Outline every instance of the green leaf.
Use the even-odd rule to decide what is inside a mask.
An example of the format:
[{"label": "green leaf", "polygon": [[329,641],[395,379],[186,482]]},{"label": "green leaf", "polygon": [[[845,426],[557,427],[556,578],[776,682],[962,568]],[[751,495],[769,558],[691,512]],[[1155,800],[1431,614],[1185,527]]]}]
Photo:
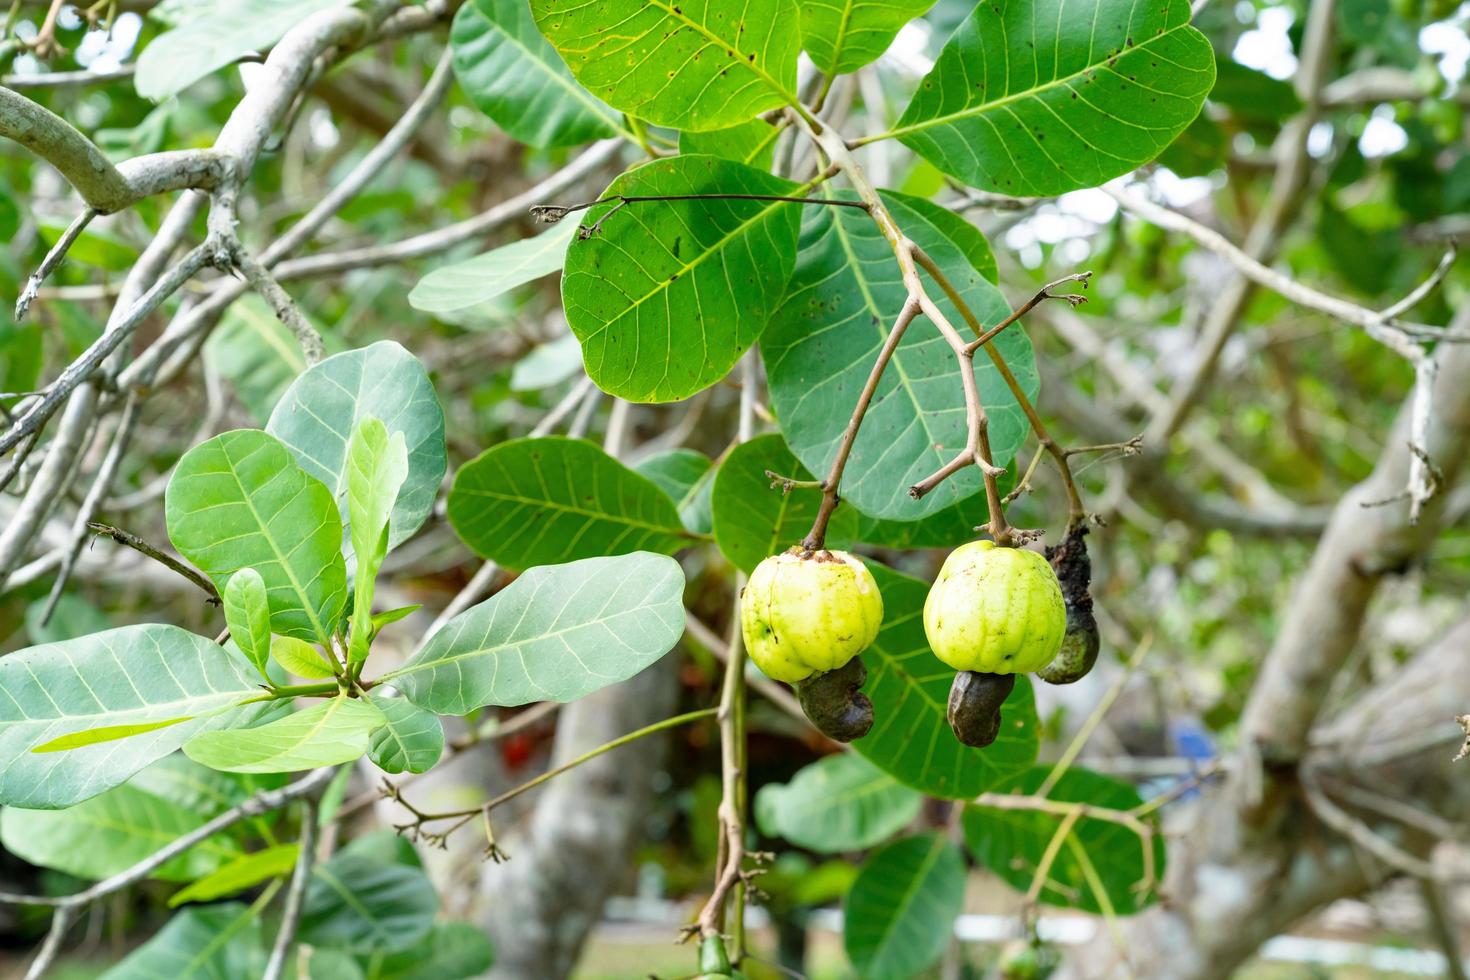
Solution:
[{"label": "green leaf", "polygon": [[430,639],[423,650],[385,678],[418,706],[442,715],[462,715],[484,705],[512,706],[541,700],[569,701],[632,676],[668,653],[684,631],[683,571],[674,559],[639,551],[631,555],[588,559],[563,565],[532,568],[496,595],[454,618]]},{"label": "green leaf", "polygon": [[369,700],[382,712],[386,723],[372,735],[368,755],[377,766],[388,773],[426,772],[436,764],[443,753],[445,738],[443,726],[438,717],[401,697],[389,698],[370,693]]},{"label": "green leaf", "polygon": [[782,130],[763,119],[757,118],[726,128],[701,132],[685,132],[680,135],[679,149],[682,154],[707,154],[754,167],[763,171],[771,171],[776,143]]},{"label": "green leaf", "polygon": [[191,902],[207,902],[237,893],[274,878],[289,875],[295,867],[300,854],[300,846],[297,842],[270,847],[244,855],[193,882],[173,895],[168,903],[171,908]]},{"label": "green leaf", "polygon": [[176,914],[159,933],[101,976],[98,980],[157,980],[162,977],[171,980],[236,980],[240,978],[263,976],[267,958],[261,940],[260,916],[258,910],[239,903],[226,903],[212,906],[187,909]]},{"label": "green leaf", "polygon": [[237,397],[258,423],[264,424],[281,395],[307,366],[298,342],[262,298],[252,292],[235,301],[226,312],[219,326],[211,332],[203,350],[206,363],[232,384]]},{"label": "green leaf", "polygon": [[288,780],[284,775],[255,776],[219,772],[200,765],[181,753],[174,753],[154,763],[132,777],[128,785],[174,803],[204,817],[212,817],[241,803],[259,790],[278,788]]},{"label": "green leaf", "polygon": [[324,641],[333,634],[346,599],[345,565],[340,552],[342,532],[338,512],[328,489],[297,465],[284,445],[262,430],[242,429],[221,434],[191,449],[178,463],[166,490],[165,507],[169,537],[178,551],[208,575],[221,589],[240,568],[253,567],[264,581],[269,598],[272,630],[279,634]]},{"label": "green leaf", "polygon": [[158,721],[98,727],[61,736],[33,747],[30,752],[41,753],[67,751],[82,747],[131,737],[194,720],[193,716],[183,716]]},{"label": "green leaf", "polygon": [[[142,768],[168,754],[197,732],[238,723],[260,711],[257,706],[225,711],[259,693],[258,678],[253,677],[246,662],[207,639],[168,625],[137,625],[22,650],[0,658],[0,758],[7,760],[0,770],[0,803],[35,808],[68,807],[121,783]],[[146,724],[184,716],[194,719],[114,742],[77,748],[62,755],[33,754],[30,749],[63,736],[103,727]]]},{"label": "green leaf", "polygon": [[[1064,817],[1057,814],[982,806],[968,806],[963,817],[966,843],[975,858],[1020,891],[1028,889],[1045,851]],[[1146,879],[1143,839],[1125,825],[1084,816],[1075,823],[1071,832],[1085,852],[1100,877],[1113,911],[1123,915],[1133,914],[1157,897],[1153,893],[1142,897],[1134,888]],[[1142,799],[1132,785],[1086,770],[1069,768],[1046,797],[1051,800],[1084,803],[1096,808],[1126,811],[1142,805]],[[1064,847],[1057,853],[1039,897],[1043,903],[1102,914],[1102,907],[1071,847]],[[1035,795],[1050,775],[1052,766],[1036,766],[1023,774],[1007,788],[1022,795]],[[1162,880],[1165,864],[1165,849],[1161,835],[1152,837],[1156,881]]]},{"label": "green leaf", "polygon": [[[443,313],[466,309],[494,299],[515,288],[558,271],[562,268],[568,246],[578,226],[574,220],[566,220],[533,237],[522,239],[453,264],[435,269],[422,278],[409,293],[409,302],[416,309],[431,313]],[[461,8],[461,14],[474,9],[473,3]]]},{"label": "green leaf", "polygon": [[692,543],[693,536],[685,530],[672,501],[653,482],[627,468],[588,441],[558,437],[518,439],[495,446],[463,466],[456,475],[448,497],[447,511],[450,523],[462,540],[479,554],[512,568],[522,569],[537,565],[644,550],[670,554]]},{"label": "green leaf", "polygon": [[364,700],[339,696],[256,728],[206,732],[183,744],[185,753],[196,762],[221,771],[251,773],[289,772],[340,764],[357,760],[368,750],[370,734],[385,723],[382,712]]},{"label": "green leaf", "polygon": [[591,5],[577,0],[531,0],[537,26],[567,62],[574,76],[590,91],[616,109],[657,125],[692,131],[719,129],[747,120],[769,109],[795,104],[796,69],[800,43],[796,0],[745,0],[738,9],[722,0],[615,0]]},{"label": "green leaf", "polygon": [[622,128],[618,114],[579,86],[555,49],[537,30],[527,0],[474,0],[461,6],[454,19],[450,38],[455,74],[471,101],[513,139],[537,147],[573,145],[619,134]]},{"label": "green leaf", "polygon": [[410,605],[399,607],[374,614],[372,618],[372,625],[375,633],[386,626],[406,618],[422,608],[422,604],[416,603]]},{"label": "green leaf", "polygon": [[300,940],[308,944],[363,954],[398,951],[416,947],[429,935],[438,907],[438,896],[424,871],[419,867],[383,860],[375,851],[356,846],[363,841],[356,841],[314,869],[305,900],[300,927]]},{"label": "green leaf", "polygon": [[862,869],[847,895],[844,913],[844,942],[848,957],[864,980],[902,980],[922,973],[940,958],[952,932],[954,921],[964,907],[965,867],[961,850],[938,833],[927,833],[895,842],[872,856]]},{"label": "green leaf", "polygon": [[1157,157],[1196,117],[1215,80],[1214,53],[1207,38],[1189,25],[1189,4],[1124,0],[1040,0],[1034,3],[978,4],[950,39],[891,134],[943,171],[975,187],[1006,194],[1048,196],[1099,185]]},{"label": "green leaf", "polygon": [[479,928],[464,922],[437,923],[426,940],[414,948],[386,955],[380,954],[374,958],[368,980],[466,980],[484,974],[493,963],[493,951],[489,940]]},{"label": "green leaf", "polygon": [[755,797],[755,814],[763,834],[782,837],[796,845],[825,854],[874,847],[911,824],[921,811],[922,794],[902,785],[857,754],[845,753],[829,756],[803,768],[788,784],[766,784]]},{"label": "green leaf", "polygon": [[389,340],[327,358],[303,373],[281,397],[266,428],[290,449],[305,470],[328,485],[347,517],[347,446],[352,432],[364,416],[380,418],[389,432],[403,432],[409,454],[409,473],[394,507],[390,529],[389,551],[416,532],[431,512],[446,469],[443,410],[422,363],[401,346]]},{"label": "green leaf", "polygon": [[290,637],[277,636],[272,639],[270,649],[271,658],[289,673],[302,678],[315,680],[333,677],[336,673],[318,648],[305,641]]},{"label": "green leaf", "polygon": [[[631,203],[617,210],[612,202],[589,209],[583,224],[589,228],[606,219],[595,235],[572,241],[567,254],[561,292],[569,325],[581,343],[588,374],[605,392],[637,402],[679,401],[721,380],[761,335],[780,299],[794,264],[801,206],[787,202],[704,199]],[[680,156],[644,164],[618,177],[603,196],[697,195],[715,193],[791,196],[798,186],[750,167],[709,156]]]},{"label": "green leaf", "polygon": [[1020,676],[1004,707],[1002,732],[993,744],[981,750],[964,746],[955,739],[947,721],[947,700],[955,672],[936,659],[929,648],[922,623],[922,610],[929,584],[894,572],[876,562],[868,561],[884,600],[884,624],[875,643],[861,655],[869,672],[864,691],[874,703],[875,724],[868,735],[852,744],[855,750],[900,781],[930,795],[951,799],[969,799],[1022,772],[1034,763],[1039,749],[1039,727],[1030,680]]},{"label": "green leaf", "polygon": [[270,611],[265,583],[261,575],[253,568],[245,567],[230,576],[222,593],[223,607],[229,632],[236,645],[264,677],[270,655],[271,635]]},{"label": "green leaf", "polygon": [[[32,864],[91,880],[99,880],[123,871],[207,822],[207,817],[126,783],[64,810],[38,810],[7,807],[0,811],[0,842],[8,852]],[[211,872],[240,853],[238,846],[227,837],[217,836],[208,839],[162,865],[151,876],[162,880],[183,881]]]},{"label": "green leaf", "polygon": [[934,4],[934,0],[801,0],[801,28],[803,45],[815,64],[828,75],[849,73],[874,61],[886,51],[902,27],[910,21],[922,15]]},{"label": "green leaf", "polygon": [[179,93],[198,80],[241,59],[245,55],[269,49],[287,30],[316,12],[346,5],[348,0],[208,0],[185,7],[190,17],[185,22],[153,39],[138,56],[134,83],[139,96],[158,101]]},{"label": "green leaf", "polygon": [[408,453],[403,433],[396,431],[391,435],[379,419],[369,416],[358,421],[349,442],[346,463],[347,495],[351,540],[356,562],[349,654],[352,662],[360,662],[366,659],[373,634],[372,609],[376,577],[386,555],[391,513],[409,473]]},{"label": "green leaf", "polygon": [[[858,397],[907,294],[888,242],[868,215],[852,208],[809,207],[804,221],[797,267],[786,296],[762,342],[774,408],[790,448],[811,472],[825,474],[830,468]],[[983,485],[978,467],[968,467],[919,501],[911,499],[908,488],[950,461],[966,445],[967,431],[960,368],[954,353],[932,324],[922,316],[908,328],[879,384],[847,464],[841,488],[842,498],[868,517],[916,521],[977,494]],[[1010,314],[1007,302],[964,252],[903,197],[883,195],[899,227],[932,257],[983,324],[995,324]],[[987,356],[979,354],[972,363],[989,420],[993,462],[1006,466],[1029,431],[1027,420]],[[995,340],[996,347],[1033,401],[1038,388],[1034,354],[1024,332],[1013,326]],[[966,323],[937,287],[934,299],[957,330],[966,331]],[[977,505],[971,524],[985,523],[984,505]]]},{"label": "green leaf", "polygon": [[519,360],[513,367],[510,383],[511,390],[518,392],[542,390],[581,374],[582,368],[581,345],[574,335],[567,333],[539,345]]},{"label": "green leaf", "polygon": [[685,528],[692,533],[704,535],[712,533],[712,492],[716,470],[708,457],[696,450],[679,448],[651,456],[633,465],[633,470],[650,479],[673,500]]},{"label": "green leaf", "polygon": [[923,548],[952,548],[974,539],[976,521],[975,506],[967,501],[950,506],[918,521],[898,521],[875,519],[860,514],[856,537],[858,541],[883,547],[904,550]]},{"label": "green leaf", "polygon": [[[797,488],[785,493],[766,475],[767,471],[798,480],[812,480],[812,476],[790,452],[779,435],[764,435],[737,446],[722,463],[714,482],[711,504],[714,535],[721,551],[739,569],[750,573],[762,560],[800,542],[811,529],[823,494],[816,488]],[[844,548],[856,534],[857,514],[850,508],[840,508],[832,514],[828,532],[828,547]]]}]

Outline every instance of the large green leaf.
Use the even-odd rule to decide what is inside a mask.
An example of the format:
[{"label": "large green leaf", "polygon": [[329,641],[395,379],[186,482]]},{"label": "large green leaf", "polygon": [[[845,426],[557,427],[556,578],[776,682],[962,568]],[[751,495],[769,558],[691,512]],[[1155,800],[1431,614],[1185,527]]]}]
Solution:
[{"label": "large green leaf", "polygon": [[[127,783],[68,808],[57,810],[36,810],[7,807],[0,811],[0,843],[10,853],[30,863],[97,881],[123,871],[204,824],[208,817]],[[230,838],[215,836],[172,859],[153,872],[152,877],[170,881],[185,881],[213,871],[239,854],[239,847]]]},{"label": "large green leaf", "polygon": [[[811,529],[821,501],[822,491],[812,488],[795,488],[788,492],[773,486],[767,471],[800,481],[813,478],[788,449],[779,435],[760,436],[736,447],[722,463],[716,476],[711,499],[714,535],[721,552],[740,569],[749,573],[764,559],[800,542]],[[842,549],[853,539],[857,525],[857,513],[850,508],[839,508],[829,521],[827,546]]]},{"label": "large green leaf", "polygon": [[266,676],[266,666],[270,656],[271,635],[269,602],[264,580],[256,570],[247,567],[239,570],[230,576],[222,593],[223,607],[231,639],[262,675]]},{"label": "large green leaf", "polygon": [[250,54],[267,49],[289,29],[318,11],[346,5],[350,0],[207,0],[182,8],[190,19],[153,39],[138,56],[134,83],[139,95],[157,102],[176,94],[201,78]]},{"label": "large green leaf", "polygon": [[[597,232],[571,242],[566,258],[562,294],[569,325],[581,344],[588,374],[604,391],[637,402],[663,402],[683,399],[720,380],[761,335],[779,301],[795,262],[800,204],[756,200],[706,199],[631,203],[612,213],[615,203],[590,208],[583,223],[589,229],[606,218]],[[660,160],[639,166],[616,179],[603,197],[726,193],[789,196],[798,186],[762,171],[715,157],[695,155]]]},{"label": "large green leaf", "polygon": [[929,649],[922,622],[922,610],[929,585],[868,561],[884,599],[884,624],[875,643],[861,655],[869,673],[864,691],[874,704],[875,725],[868,735],[852,743],[857,751],[905,784],[940,798],[969,799],[1020,773],[1035,762],[1039,745],[1038,723],[1030,680],[1020,676],[1004,707],[1002,731],[993,744],[981,750],[964,746],[955,739],[946,719],[947,699],[955,672],[938,660]]},{"label": "large green leaf", "polygon": [[[567,248],[578,226],[574,221],[564,221],[535,236],[515,241],[465,260],[435,269],[423,277],[409,293],[409,302],[416,309],[431,313],[445,313],[470,308],[492,300],[515,288],[560,270],[564,262]],[[461,11],[473,10],[473,5],[466,5]]]},{"label": "large green leaf", "polygon": [[961,501],[918,521],[898,521],[878,519],[860,515],[856,539],[865,543],[902,550],[921,548],[952,548],[974,539],[977,516],[975,505],[967,501]]},{"label": "large green leaf", "polygon": [[438,907],[438,896],[424,871],[419,866],[384,860],[375,836],[357,840],[314,869],[304,905],[300,928],[300,940],[309,944],[364,954],[399,951],[417,946],[430,933]]},{"label": "large green leaf", "polygon": [[684,527],[672,501],[658,486],[584,440],[550,437],[508,441],[488,450],[458,470],[448,498],[448,517],[457,534],[480,555],[516,569],[586,558],[639,551],[675,552],[697,540]]},{"label": "large green leaf", "polygon": [[527,0],[473,0],[464,4],[455,16],[450,39],[455,73],[462,88],[475,104],[513,139],[537,147],[571,145],[618,134],[622,126],[617,114],[578,84],[556,51],[537,30]]},{"label": "large green leaf", "polygon": [[767,171],[771,171],[777,139],[783,130],[761,117],[723,129],[680,133],[679,149],[682,154],[709,154]]},{"label": "large green leaf", "polygon": [[738,7],[723,0],[609,0],[591,5],[580,0],[532,0],[531,5],[538,27],[560,53],[583,86],[615,108],[658,125],[693,131],[724,128],[750,119],[762,111],[797,102],[794,93],[800,41],[796,0],[745,0]]},{"label": "large green leaf", "polygon": [[665,556],[639,552],[630,555],[588,559],[563,565],[532,568],[499,593],[451,620],[407,664],[384,677],[418,706],[442,715],[462,715],[484,705],[512,706],[540,700],[569,701],[636,674],[667,653],[684,633],[683,574],[678,562]]},{"label": "large green leaf", "polygon": [[844,908],[844,944],[849,958],[863,980],[905,980],[918,975],[938,960],[949,940],[955,919],[964,907],[965,862],[959,848],[938,833],[929,833],[896,841],[871,857],[851,886]]},{"label": "large green leaf", "polygon": [[[856,401],[907,295],[889,244],[869,216],[854,208],[809,207],[803,224],[800,255],[789,290],[762,341],[774,407],[791,450],[813,473],[826,473],[836,453]],[[867,516],[917,521],[979,492],[983,479],[977,467],[966,468],[918,502],[909,497],[909,488],[951,460],[966,445],[967,431],[960,367],[951,348],[930,322],[921,316],[908,328],[881,380],[853,448],[840,489],[843,499]],[[995,324],[1010,313],[1004,298],[974,265],[971,257],[902,197],[886,196],[886,202],[900,228],[932,257],[983,324]],[[973,367],[988,416],[994,463],[1005,466],[1028,433],[1027,420],[988,357],[976,356]],[[1024,332],[1013,325],[994,342],[1028,395],[1034,399],[1038,388],[1034,355]],[[966,331],[966,324],[937,286],[930,291],[956,330]],[[985,523],[984,506],[977,506],[972,524]]]},{"label": "large green leaf", "polygon": [[346,601],[346,571],[340,551],[342,535],[339,513],[327,487],[294,463],[289,451],[276,439],[262,430],[242,429],[221,434],[191,449],[178,463],[166,490],[165,509],[169,536],[177,550],[223,587],[240,568],[253,567],[262,577],[269,597],[272,631],[285,635],[324,641],[332,635]]},{"label": "large green leaf", "polygon": [[266,881],[290,874],[298,861],[301,851],[299,842],[273,846],[241,856],[193,882],[170,897],[169,906],[174,907],[191,902],[206,902],[232,895]]},{"label": "large green leaf", "polygon": [[840,753],[806,766],[787,784],[767,784],[756,794],[754,811],[762,831],[768,835],[782,837],[796,845],[824,853],[866,849],[881,843],[910,824],[919,814],[923,795],[901,784],[857,754]]},{"label": "large green leaf", "polygon": [[385,724],[372,734],[368,753],[373,762],[387,773],[411,772],[418,773],[426,772],[438,762],[445,746],[445,735],[442,723],[436,715],[417,706],[405,698],[388,698],[373,694],[368,697],[384,716]]},{"label": "large green leaf", "polygon": [[386,722],[382,714],[374,705],[364,700],[338,696],[256,728],[201,733],[183,745],[185,753],[196,762],[220,771],[247,773],[290,772],[350,762],[360,758],[368,749],[370,735]]},{"label": "large green leaf", "polygon": [[409,473],[393,510],[390,532],[390,549],[410,537],[430,514],[447,466],[443,410],[423,365],[398,343],[384,341],[329,357],[302,374],[281,397],[266,428],[294,453],[300,466],[331,488],[346,515],[347,476],[346,455],[349,436],[363,417],[373,416],[383,421],[388,433],[403,432],[409,452]]},{"label": "large green leaf", "polygon": [[291,333],[260,296],[252,292],[241,297],[229,307],[217,328],[211,332],[204,348],[204,360],[234,387],[236,396],[258,423],[264,424],[281,395],[307,366],[299,344]]},{"label": "large green leaf", "polygon": [[977,5],[948,42],[892,133],[944,172],[976,187],[1012,195],[1054,195],[1103,183],[1155,158],[1195,119],[1215,80],[1214,53],[1207,38],[1189,25],[1190,4],[1149,0],[1039,0]]},{"label": "large green leaf", "polygon": [[934,0],[801,0],[801,24],[803,45],[815,64],[828,75],[851,72],[875,60],[885,52],[901,28],[911,20],[922,15],[934,4]]},{"label": "large green leaf", "polygon": [[[235,710],[230,707],[259,694],[259,681],[245,661],[209,640],[173,626],[152,624],[125,627],[76,639],[29,648],[0,658],[0,759],[0,803],[33,808],[55,808],[73,805],[127,780],[133,773],[172,752],[196,732],[240,722],[259,710],[257,706]],[[59,752],[33,753],[32,748],[63,736],[103,727],[157,722],[186,717],[193,719],[133,737]]]},{"label": "large green leaf", "polygon": [[437,923],[427,938],[418,946],[400,952],[374,955],[369,965],[367,980],[466,980],[483,975],[493,963],[493,951],[489,941],[482,930],[467,922]]},{"label": "large green leaf", "polygon": [[98,980],[236,980],[263,975],[267,957],[261,941],[260,915],[257,910],[238,903],[224,904],[188,909],[176,914],[159,933],[101,976]]},{"label": "large green leaf", "polygon": [[710,458],[696,450],[680,448],[653,455],[635,464],[633,470],[651,480],[673,500],[685,528],[695,534],[712,534],[712,489],[717,470]]},{"label": "large green leaf", "polygon": [[409,472],[408,455],[403,433],[397,430],[390,435],[382,421],[369,415],[358,422],[350,439],[346,458],[347,494],[351,541],[356,561],[349,653],[351,662],[360,662],[366,659],[373,634],[372,609],[376,578],[387,552],[391,513]]},{"label": "large green leaf", "polygon": [[[1058,814],[970,805],[963,816],[966,842],[976,859],[1020,891],[1027,890],[1047,848],[1064,817]],[[1071,833],[1095,869],[1114,913],[1130,915],[1157,898],[1152,892],[1144,896],[1134,889],[1146,880],[1143,839],[1126,826],[1085,816],[1074,823]],[[1131,785],[1085,769],[1068,769],[1047,795],[1048,800],[1085,803],[1096,808],[1127,811],[1141,805],[1142,799]],[[1073,849],[1069,845],[1058,851],[1039,896],[1043,903],[1101,913],[1102,905]],[[1035,795],[1050,775],[1052,766],[1034,766],[1006,788],[1023,795]],[[1154,834],[1149,845],[1154,851],[1155,882],[1162,879],[1166,854],[1161,834]]]}]

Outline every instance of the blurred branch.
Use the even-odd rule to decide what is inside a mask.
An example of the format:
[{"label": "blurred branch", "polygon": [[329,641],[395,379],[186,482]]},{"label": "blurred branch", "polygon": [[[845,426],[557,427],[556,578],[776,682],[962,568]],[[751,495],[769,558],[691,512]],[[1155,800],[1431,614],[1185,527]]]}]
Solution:
[{"label": "blurred branch", "polygon": [[279,789],[264,791],[209,820],[199,827],[174,839],[142,861],[79,892],[61,897],[0,893],[0,903],[49,906],[55,909],[50,929],[40,951],[32,963],[26,975],[27,980],[34,980],[42,975],[57,955],[66,930],[79,911],[98,900],[143,880],[169,861],[210,837],[244,820],[274,811],[294,800],[312,794],[325,787],[335,773],[335,768],[327,766]]}]

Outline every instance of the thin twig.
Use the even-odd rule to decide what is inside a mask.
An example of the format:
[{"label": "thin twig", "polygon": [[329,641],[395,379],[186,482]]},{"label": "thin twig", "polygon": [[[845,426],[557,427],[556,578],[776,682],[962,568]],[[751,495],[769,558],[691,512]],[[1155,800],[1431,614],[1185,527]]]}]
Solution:
[{"label": "thin twig", "polygon": [[262,980],[281,980],[300,922],[315,856],[318,810],[315,800],[309,795],[304,802],[298,857],[286,897],[282,918]]},{"label": "thin twig", "polygon": [[213,582],[196,570],[153,546],[143,539],[120,528],[99,522],[88,522],[88,527],[156,561],[187,579],[207,594],[210,604],[219,605],[221,601],[219,593]]},{"label": "thin twig", "polygon": [[58,240],[47,253],[42,262],[28,279],[15,304],[14,319],[17,324],[23,321],[42,284],[51,272],[58,266],[77,239],[98,213],[93,207],[86,207],[68,226]]}]

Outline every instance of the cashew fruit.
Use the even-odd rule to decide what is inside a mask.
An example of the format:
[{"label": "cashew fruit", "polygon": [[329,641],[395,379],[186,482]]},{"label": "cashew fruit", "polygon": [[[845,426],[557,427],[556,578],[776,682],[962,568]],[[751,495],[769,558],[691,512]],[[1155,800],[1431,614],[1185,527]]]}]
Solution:
[{"label": "cashew fruit", "polygon": [[842,551],[807,551],[795,547],[785,553],[767,558],[755,568],[742,594],[741,618],[744,640],[751,659],[770,678],[794,684],[815,675],[839,669],[874,641],[882,624],[883,601],[874,577],[858,558]]},{"label": "cashew fruit", "polygon": [[977,748],[983,748],[993,743],[999,734],[1002,717],[1001,709],[1014,687],[1016,675],[960,671],[952,684],[947,707],[947,716],[951,729],[962,744]]},{"label": "cashew fruit", "polygon": [[859,692],[867,677],[866,667],[860,657],[853,657],[847,664],[832,671],[813,675],[795,685],[798,699],[805,714],[822,733],[839,742],[850,742],[866,735],[873,725],[874,712],[871,700]]},{"label": "cashew fruit", "polygon": [[1050,663],[1059,652],[1066,627],[1066,610],[1057,575],[1044,557],[1036,552],[997,546],[991,541],[975,541],[958,548],[949,555],[927,597],[924,609],[924,627],[932,650],[940,660],[956,670],[992,674],[1012,674],[1036,671]]}]

